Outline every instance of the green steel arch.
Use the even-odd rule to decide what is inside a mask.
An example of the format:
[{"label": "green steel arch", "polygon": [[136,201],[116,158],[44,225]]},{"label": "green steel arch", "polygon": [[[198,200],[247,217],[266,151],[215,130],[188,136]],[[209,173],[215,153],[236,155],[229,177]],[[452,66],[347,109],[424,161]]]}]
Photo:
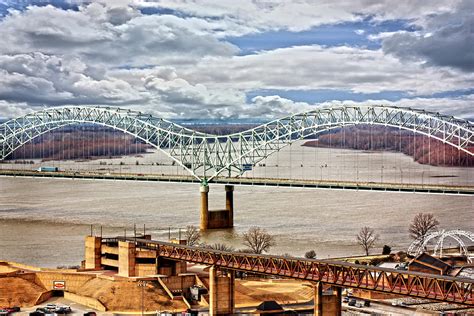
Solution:
[{"label": "green steel arch", "polygon": [[297,140],[306,138],[334,128],[361,124],[389,126],[410,131],[439,140],[469,154],[474,156],[474,126],[471,122],[442,114],[408,108],[374,105],[357,105],[320,108],[311,111],[290,115],[242,132],[222,136],[202,133],[185,128],[169,121],[134,111],[107,107],[77,106],[54,107],[34,112],[18,118],[10,120],[0,125],[0,160],[3,160],[24,144],[41,135],[52,130],[73,124],[90,123],[105,126],[125,132],[162,151],[200,181],[209,181],[221,173],[226,172],[230,175],[241,174],[247,165],[253,165]]}]

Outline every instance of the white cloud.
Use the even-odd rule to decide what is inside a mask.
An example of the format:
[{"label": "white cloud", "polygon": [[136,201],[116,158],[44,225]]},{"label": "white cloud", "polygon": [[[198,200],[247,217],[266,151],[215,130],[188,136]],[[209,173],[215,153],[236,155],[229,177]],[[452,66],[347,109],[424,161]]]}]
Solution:
[{"label": "white cloud", "polygon": [[17,103],[13,102],[9,102],[2,100],[0,100],[0,118],[5,118],[3,119],[12,118],[23,116],[31,112],[31,106],[29,105],[25,102]]},{"label": "white cloud", "polygon": [[455,113],[457,117],[468,119],[472,119],[474,116],[474,95],[466,95],[466,96],[450,98],[451,97],[439,98],[405,98],[396,101],[380,100],[369,100],[361,102],[351,101],[353,100],[323,102],[320,106],[351,105],[365,104],[407,107],[417,109],[423,109],[432,112],[446,114],[446,109],[449,109],[449,113]]},{"label": "white cloud", "polygon": [[84,57],[90,62],[97,62],[116,65],[137,66],[162,63],[172,64],[177,63],[183,63],[190,64],[203,57],[212,55],[229,56],[237,52],[237,48],[228,43],[220,41],[210,34],[198,34],[191,28],[194,24],[176,16],[148,16],[139,14],[138,12],[106,7],[98,3],[93,3],[86,6],[81,7],[79,11],[64,10],[50,6],[40,7],[30,7],[24,12],[17,11],[0,21],[0,37],[4,41],[0,47],[0,52],[5,54],[28,53],[39,51],[48,54],[66,54]]},{"label": "white cloud", "polygon": [[443,113],[447,107],[453,112],[457,113],[458,117],[464,118],[468,119],[474,117],[474,107],[471,106],[474,102],[474,95],[467,96],[452,98],[405,98],[397,101],[379,100],[369,100],[360,102],[351,100],[335,101],[331,101],[315,104],[311,104],[304,102],[297,102],[283,98],[279,96],[260,96],[253,98],[252,103],[247,105],[245,108],[247,115],[272,119],[286,116],[291,114],[309,111],[324,107],[346,106],[357,105],[379,105],[405,107],[420,109],[424,109],[428,111]]},{"label": "white cloud", "polygon": [[387,54],[392,54],[405,61],[411,60],[423,62],[430,66],[452,67],[470,73],[474,72],[474,2],[470,0],[464,0],[453,7],[451,11],[441,13],[422,16],[413,23],[422,27],[421,31],[413,32],[403,32],[383,33],[373,36],[372,39],[382,39],[383,47],[383,51]]},{"label": "white cloud", "polygon": [[41,53],[30,53],[32,54],[0,55],[0,98],[6,100],[14,102],[27,102],[33,104],[95,103],[110,104],[120,104],[135,101],[141,99],[140,95],[125,81],[107,76],[94,78],[92,75],[88,75],[88,66],[79,59],[74,57],[62,57],[46,55]]},{"label": "white cloud", "polygon": [[158,0],[154,1],[143,0],[134,2],[135,7],[155,7],[175,10],[191,15],[211,19],[218,19],[226,22],[229,26],[242,25],[248,26],[246,30],[255,32],[268,30],[283,29],[294,31],[306,30],[315,26],[351,21],[359,21],[370,15],[374,20],[401,19],[415,19],[421,16],[451,11],[460,0],[436,1],[402,1],[396,2],[389,0],[378,1],[366,0],[349,0],[339,1],[323,0],[279,1],[275,0],[263,1],[243,0],[239,1],[227,0],[216,1],[212,0]]},{"label": "white cloud", "polygon": [[471,88],[474,78],[474,74],[466,74],[455,70],[425,67],[420,63],[413,62],[405,63],[392,56],[385,56],[381,50],[371,50],[344,46],[328,48],[316,45],[292,47],[262,52],[257,54],[244,56],[235,56],[231,58],[211,58],[201,61],[196,68],[178,68],[185,78],[194,82],[199,82],[215,88],[219,87],[224,88],[238,87],[245,90],[272,89],[294,90],[329,89],[350,90],[354,92],[367,93],[386,91],[407,91],[414,94],[431,94],[437,92]]},{"label": "white cloud", "polygon": [[[303,102],[294,102],[277,96],[256,96],[251,101],[246,100],[246,92],[265,89],[296,90],[332,89],[364,93],[391,91],[402,91],[417,95],[428,95],[445,91],[473,88],[474,74],[454,68],[441,67],[438,56],[422,54],[427,45],[444,48],[450,43],[462,43],[462,36],[456,36],[440,46],[439,41],[446,30],[445,25],[456,21],[458,0],[438,2],[419,1],[403,2],[362,0],[335,2],[327,0],[316,1],[212,1],[208,0],[180,1],[101,0],[92,2],[84,1],[77,11],[68,11],[50,6],[38,7],[32,6],[23,12],[15,11],[0,20],[0,101],[0,115],[14,115],[40,105],[81,104],[101,104],[126,106],[164,117],[246,117],[256,116],[271,117],[315,107]],[[259,52],[252,55],[240,56],[238,48],[226,41],[226,37],[280,29],[298,31],[325,24],[358,21],[369,16],[376,21],[388,19],[407,19],[424,30],[410,33],[399,31],[370,35],[369,39],[382,41],[385,49],[373,50],[355,47],[298,46]],[[431,108],[435,104],[445,112],[464,115],[471,112],[472,100],[448,99],[436,99],[439,103],[429,103],[428,99],[406,99],[399,102]],[[150,6],[179,11],[179,14],[144,15],[139,9]],[[401,57],[401,43],[407,44],[415,58]],[[363,35],[365,30],[355,30],[356,34]],[[11,110],[16,106],[20,109],[16,112]]]},{"label": "white cloud", "polygon": [[243,108],[244,112],[244,117],[250,117],[269,118],[267,119],[282,117],[292,113],[296,113],[310,110],[315,108],[315,105],[311,105],[305,102],[297,102],[281,97],[277,95],[271,96],[257,96],[251,99],[251,103],[247,105]]}]

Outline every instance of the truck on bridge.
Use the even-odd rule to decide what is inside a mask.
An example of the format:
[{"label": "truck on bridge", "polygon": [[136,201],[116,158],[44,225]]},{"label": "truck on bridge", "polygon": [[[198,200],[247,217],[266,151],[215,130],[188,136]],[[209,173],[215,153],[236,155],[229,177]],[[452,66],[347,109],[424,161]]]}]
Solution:
[{"label": "truck on bridge", "polygon": [[38,168],[37,171],[42,172],[58,172],[59,170],[59,168],[58,167],[46,166],[42,166]]}]

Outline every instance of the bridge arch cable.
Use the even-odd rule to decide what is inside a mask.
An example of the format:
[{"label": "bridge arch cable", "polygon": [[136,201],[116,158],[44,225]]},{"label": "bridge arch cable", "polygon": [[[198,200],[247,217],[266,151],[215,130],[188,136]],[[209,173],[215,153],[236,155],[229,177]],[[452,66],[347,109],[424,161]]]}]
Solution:
[{"label": "bridge arch cable", "polygon": [[293,142],[346,126],[363,125],[379,125],[402,129],[438,140],[470,155],[474,156],[474,126],[471,122],[453,117],[416,109],[376,105],[356,105],[319,108],[311,111],[290,115],[242,132],[228,135],[212,135],[192,130],[166,120],[134,111],[116,108],[91,106],[73,106],[55,107],[34,112],[18,118],[10,120],[0,125],[0,160],[3,160],[24,144],[50,131],[73,124],[94,124],[112,128],[129,134],[163,152],[197,179],[210,181],[224,172],[241,175],[245,170],[244,166],[252,166]]}]

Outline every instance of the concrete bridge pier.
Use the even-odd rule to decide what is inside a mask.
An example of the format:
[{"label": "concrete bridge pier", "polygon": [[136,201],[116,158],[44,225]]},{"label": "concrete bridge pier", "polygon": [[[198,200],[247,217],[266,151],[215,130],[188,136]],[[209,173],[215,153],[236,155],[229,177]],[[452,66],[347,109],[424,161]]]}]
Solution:
[{"label": "concrete bridge pier", "polygon": [[209,186],[206,184],[200,186],[201,203],[200,208],[200,230],[216,229],[231,228],[234,226],[234,219],[233,221],[234,213],[233,197],[234,185],[225,185],[226,198],[225,209],[223,210],[209,210],[209,203],[208,199],[209,191]]},{"label": "concrete bridge pier", "polygon": [[209,213],[208,200],[209,186],[207,185],[201,185],[200,188],[201,201],[200,210],[200,229],[203,230],[207,230],[209,226]]},{"label": "concrete bridge pier", "polygon": [[228,271],[224,273],[219,274],[218,268],[212,265],[209,271],[209,315],[226,315],[233,314],[235,309],[235,271]]},{"label": "concrete bridge pier", "polygon": [[317,282],[314,287],[314,315],[317,316],[323,316],[323,286],[321,282]]},{"label": "concrete bridge pier", "polygon": [[329,291],[323,291],[323,282],[316,282],[314,286],[314,316],[342,316],[342,287],[334,287],[329,289]]},{"label": "concrete bridge pier", "polygon": [[100,237],[92,236],[87,236],[85,240],[85,266],[83,266],[87,269],[100,270],[101,268],[101,239]]},{"label": "concrete bridge pier", "polygon": [[232,228],[234,225],[234,218],[233,220],[234,215],[233,208],[234,208],[233,201],[233,196],[234,186],[232,185],[225,185],[226,199],[226,209],[228,213],[228,227]]}]

